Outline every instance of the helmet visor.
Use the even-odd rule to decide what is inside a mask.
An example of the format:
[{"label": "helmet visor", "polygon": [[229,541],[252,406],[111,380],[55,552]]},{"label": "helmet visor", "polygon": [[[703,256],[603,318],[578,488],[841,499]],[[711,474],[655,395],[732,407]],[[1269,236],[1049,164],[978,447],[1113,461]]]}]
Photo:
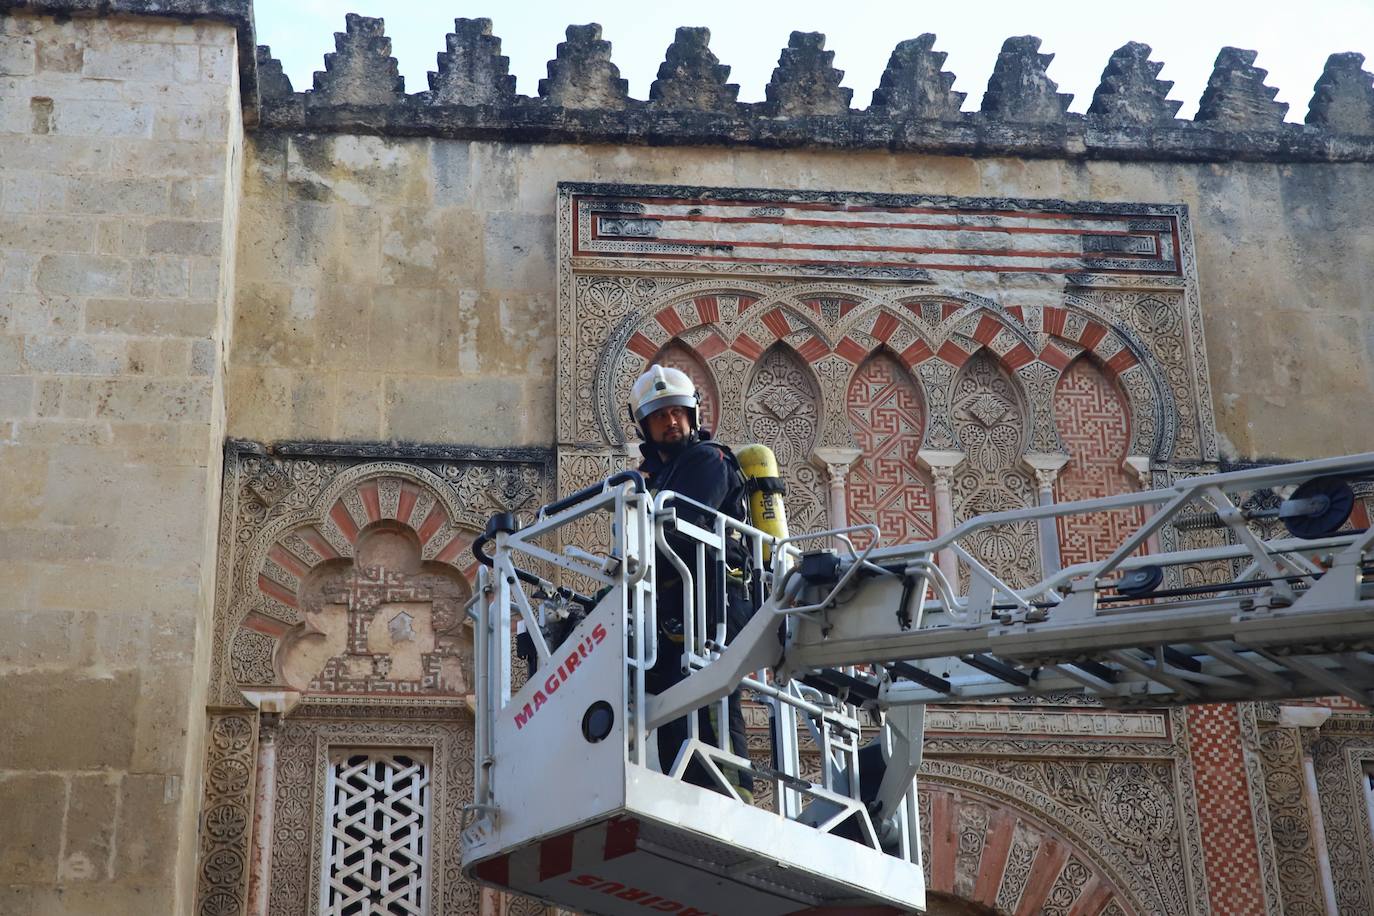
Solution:
[{"label": "helmet visor", "polygon": [[634,413],[635,422],[642,422],[650,414],[665,407],[676,406],[686,407],[695,414],[697,406],[697,400],[694,394],[675,394],[665,394],[642,403]]}]

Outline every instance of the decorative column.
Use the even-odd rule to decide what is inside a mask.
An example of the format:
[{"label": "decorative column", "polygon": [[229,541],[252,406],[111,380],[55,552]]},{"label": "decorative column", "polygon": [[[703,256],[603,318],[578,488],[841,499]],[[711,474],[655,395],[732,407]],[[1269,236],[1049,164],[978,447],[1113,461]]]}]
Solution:
[{"label": "decorative column", "polygon": [[[920,449],[917,460],[931,473],[934,489],[935,515],[935,534],[942,537],[954,528],[954,516],[952,500],[952,479],[955,472],[966,457],[965,453],[955,450]],[[955,585],[958,581],[957,560],[952,550],[946,549],[940,551],[937,557],[937,564],[948,580]]]},{"label": "decorative column", "polygon": [[[1048,453],[1028,453],[1022,458],[1035,476],[1037,487],[1037,506],[1050,506],[1055,503],[1054,488],[1058,475],[1070,458],[1068,454]],[[1061,568],[1060,548],[1056,520],[1051,517],[1038,520],[1038,529],[1042,566],[1042,578],[1051,575]]]},{"label": "decorative column", "polygon": [[848,526],[846,481],[849,468],[861,453],[860,449],[821,447],[814,450],[813,457],[816,462],[822,464],[828,475],[829,482],[828,499],[828,509],[831,528],[843,528]]},{"label": "decorative column", "polygon": [[300,695],[295,691],[250,691],[244,694],[259,710],[259,724],[246,916],[270,916],[271,856],[273,847],[276,783],[276,739],[281,718],[299,701]]},{"label": "decorative column", "polygon": [[1301,707],[1285,706],[1280,708],[1279,725],[1298,729],[1302,756],[1304,795],[1307,807],[1324,900],[1324,908],[1327,916],[1339,916],[1334,887],[1334,880],[1326,838],[1313,756],[1313,744],[1318,736],[1319,729],[1332,714],[1331,709],[1324,707]]}]

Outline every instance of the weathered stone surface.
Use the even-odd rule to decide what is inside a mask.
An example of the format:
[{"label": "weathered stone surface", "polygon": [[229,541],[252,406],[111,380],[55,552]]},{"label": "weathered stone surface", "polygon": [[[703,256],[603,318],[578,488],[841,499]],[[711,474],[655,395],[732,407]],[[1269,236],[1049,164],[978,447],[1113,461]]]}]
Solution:
[{"label": "weathered stone surface", "polygon": [[793,31],[790,36],[788,48],[782,50],[779,61],[765,90],[765,101],[761,107],[762,112],[771,117],[792,118],[817,115],[826,116],[848,114],[853,91],[840,85],[844,72],[833,68],[834,52],[824,50],[825,37],[822,33]]},{"label": "weathered stone surface", "polygon": [[66,783],[60,776],[46,774],[0,775],[0,809],[7,813],[7,827],[0,835],[0,885],[54,882],[57,878],[61,833],[53,828],[53,818],[65,809]]},{"label": "weathered stone surface", "polygon": [[958,120],[966,94],[952,90],[955,74],[942,70],[947,54],[932,50],[936,37],[933,33],[926,33],[916,38],[902,41],[894,48],[880,82],[873,95],[871,110],[876,109],[893,116],[953,121]]},{"label": "weathered stone surface", "polygon": [[391,42],[384,32],[384,20],[350,13],[346,18],[346,32],[334,34],[336,51],[325,55],[325,70],[314,73],[314,88],[306,97],[306,105],[382,105],[394,102],[404,95],[404,78],[399,74],[397,60],[391,56]]},{"label": "weathered stone surface", "polygon": [[1034,36],[1025,35],[1006,39],[999,54],[987,89],[983,97],[981,110],[985,116],[1003,121],[1039,124],[1056,124],[1064,120],[1073,94],[1057,93],[1057,84],[1048,77],[1047,68],[1055,55],[1038,53],[1042,41]]},{"label": "weathered stone surface", "polygon": [[1148,59],[1152,49],[1143,43],[1130,42],[1112,53],[1087,113],[1113,125],[1151,125],[1172,121],[1182,103],[1166,98],[1173,82],[1157,79],[1164,64]]},{"label": "weathered stone surface", "polygon": [[289,78],[284,72],[281,62],[272,56],[270,46],[258,45],[256,49],[256,59],[260,93],[262,98],[267,99],[287,98],[295,93]]},{"label": "weathered stone surface", "polygon": [[1267,71],[1253,66],[1258,52],[1227,46],[1219,54],[1200,102],[1195,120],[1224,130],[1241,131],[1275,129],[1281,126],[1288,108],[1287,104],[1274,101],[1278,89],[1263,84]]},{"label": "weathered stone surface", "polygon": [[1315,85],[1315,91],[1305,119],[1306,123],[1345,134],[1366,135],[1374,134],[1374,76],[1363,69],[1364,55],[1352,52],[1329,55],[1322,74]]},{"label": "weathered stone surface", "polygon": [[668,47],[664,62],[660,65],[657,78],[650,87],[650,100],[657,108],[734,113],[737,107],[739,85],[726,83],[731,67],[721,64],[709,47],[709,29],[679,27],[676,32],[674,42]]},{"label": "weathered stone surface", "polygon": [[515,77],[509,74],[509,58],[501,54],[501,39],[492,35],[492,21],[485,18],[474,19],[458,18],[455,22],[455,31],[446,35],[447,51],[438,55],[438,71],[428,73],[431,100],[437,104],[468,105],[496,105],[510,103],[515,97]]},{"label": "weathered stone surface", "polygon": [[558,44],[555,58],[547,63],[548,77],[538,82],[539,96],[551,105],[571,109],[596,109],[614,111],[624,108],[628,103],[628,81],[620,78],[619,68],[611,61],[611,43],[601,39],[602,29],[598,23],[584,25],[569,25],[566,31],[566,41]]}]

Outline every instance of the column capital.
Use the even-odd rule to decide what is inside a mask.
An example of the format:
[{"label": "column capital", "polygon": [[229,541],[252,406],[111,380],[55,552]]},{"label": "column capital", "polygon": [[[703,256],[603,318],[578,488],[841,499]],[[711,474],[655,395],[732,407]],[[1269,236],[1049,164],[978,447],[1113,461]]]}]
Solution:
[{"label": "column capital", "polygon": [[1148,456],[1131,455],[1123,458],[1123,464],[1135,477],[1141,490],[1153,489],[1150,475],[1150,468],[1151,462]]},{"label": "column capital", "polygon": [[920,449],[917,454],[918,462],[931,473],[937,483],[948,482],[957,468],[967,457],[964,452],[956,450],[928,449]]},{"label": "column capital", "polygon": [[1060,472],[1070,459],[1070,455],[1059,453],[1027,453],[1021,457],[1023,461],[1035,475],[1038,487],[1042,490],[1051,490]]},{"label": "column capital", "polygon": [[814,461],[823,464],[828,472],[833,475],[837,473],[843,474],[862,453],[860,449],[852,448],[826,447],[817,447],[812,454]]},{"label": "column capital", "polygon": [[269,727],[273,726],[288,714],[301,701],[301,693],[295,690],[278,688],[270,689],[241,688],[241,692],[250,703],[259,710],[262,722]]}]

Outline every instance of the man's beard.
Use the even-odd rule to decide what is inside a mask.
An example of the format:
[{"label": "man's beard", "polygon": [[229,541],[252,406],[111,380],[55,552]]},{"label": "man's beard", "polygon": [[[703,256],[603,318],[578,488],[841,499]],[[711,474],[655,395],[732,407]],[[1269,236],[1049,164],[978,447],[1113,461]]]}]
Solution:
[{"label": "man's beard", "polygon": [[656,443],[656,447],[666,456],[670,459],[674,457],[696,442],[697,438],[696,432],[692,431],[687,434],[680,437],[674,441],[668,441]]}]

